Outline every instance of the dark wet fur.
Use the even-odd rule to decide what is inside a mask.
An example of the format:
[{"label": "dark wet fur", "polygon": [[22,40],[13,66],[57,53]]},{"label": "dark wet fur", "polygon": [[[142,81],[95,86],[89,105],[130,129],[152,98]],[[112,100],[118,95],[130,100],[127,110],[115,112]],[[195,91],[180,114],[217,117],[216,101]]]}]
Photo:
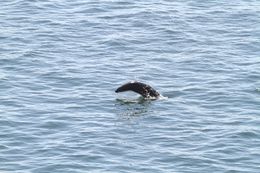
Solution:
[{"label": "dark wet fur", "polygon": [[125,84],[120,87],[115,91],[116,93],[120,92],[129,91],[133,91],[141,95],[145,98],[156,98],[160,96],[160,94],[150,86],[146,84],[140,82],[134,81],[136,82],[130,82]]}]

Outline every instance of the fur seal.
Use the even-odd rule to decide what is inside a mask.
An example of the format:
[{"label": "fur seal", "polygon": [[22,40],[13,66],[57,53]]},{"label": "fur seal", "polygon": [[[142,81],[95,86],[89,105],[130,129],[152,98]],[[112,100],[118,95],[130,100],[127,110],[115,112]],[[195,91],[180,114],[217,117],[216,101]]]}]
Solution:
[{"label": "fur seal", "polygon": [[121,86],[115,90],[116,93],[121,92],[127,91],[131,91],[135,92],[139,94],[145,98],[149,98],[154,99],[158,98],[160,95],[157,91],[150,86],[146,84],[136,81],[132,81],[130,82],[129,82]]}]

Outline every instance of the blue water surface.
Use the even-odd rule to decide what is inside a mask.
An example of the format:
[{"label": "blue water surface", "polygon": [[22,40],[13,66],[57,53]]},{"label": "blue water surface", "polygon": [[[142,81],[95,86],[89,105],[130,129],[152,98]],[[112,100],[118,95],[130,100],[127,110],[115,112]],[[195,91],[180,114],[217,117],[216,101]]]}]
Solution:
[{"label": "blue water surface", "polygon": [[[194,0],[156,0],[139,1],[133,0],[72,0],[1,0],[0,5],[0,157],[0,173],[62,173],[110,172],[170,173],[174,172],[191,173],[260,173],[260,0],[214,0],[210,1]],[[119,86],[131,80],[137,80],[150,84],[168,99],[130,103],[117,99],[118,95],[113,91]]]}]

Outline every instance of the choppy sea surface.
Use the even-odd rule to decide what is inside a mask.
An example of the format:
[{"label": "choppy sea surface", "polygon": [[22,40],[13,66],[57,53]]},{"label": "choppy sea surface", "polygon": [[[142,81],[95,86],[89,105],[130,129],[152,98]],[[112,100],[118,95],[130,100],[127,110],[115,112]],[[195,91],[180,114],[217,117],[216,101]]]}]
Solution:
[{"label": "choppy sea surface", "polygon": [[[134,1],[126,0],[44,0],[1,0],[0,6],[0,173],[83,173],[87,172],[158,173],[206,173],[210,172],[229,173],[259,173],[260,169],[260,0],[214,0],[210,1],[194,0],[181,1],[161,0]],[[114,91],[119,86],[131,80],[136,80],[150,84],[164,96],[169,98],[154,101],[130,102],[122,101]]]}]

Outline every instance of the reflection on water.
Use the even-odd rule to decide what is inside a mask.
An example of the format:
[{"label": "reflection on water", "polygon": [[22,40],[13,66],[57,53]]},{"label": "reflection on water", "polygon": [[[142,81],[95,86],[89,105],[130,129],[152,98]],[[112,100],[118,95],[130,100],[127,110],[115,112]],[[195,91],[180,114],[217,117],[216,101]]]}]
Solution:
[{"label": "reflection on water", "polygon": [[144,98],[140,97],[137,99],[132,100],[126,99],[116,99],[116,105],[115,103],[116,113],[120,119],[125,119],[129,120],[130,119],[134,119],[141,116],[145,115],[148,112],[150,103],[151,103],[151,100],[145,100]]}]

